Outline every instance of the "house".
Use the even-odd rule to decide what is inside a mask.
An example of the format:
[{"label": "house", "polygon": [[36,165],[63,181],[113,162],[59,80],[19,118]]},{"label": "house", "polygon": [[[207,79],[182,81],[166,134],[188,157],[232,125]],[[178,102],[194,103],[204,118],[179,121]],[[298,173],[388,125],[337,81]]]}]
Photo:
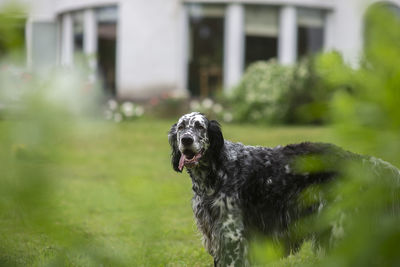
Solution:
[{"label": "house", "polygon": [[363,45],[364,15],[368,8],[380,2],[394,9],[400,10],[400,0],[385,1],[367,0],[149,0],[145,1],[135,0],[24,0],[30,7],[26,25],[27,63],[32,68],[50,65],[73,66],[78,58],[73,55],[82,54],[86,56],[89,66],[103,82],[108,93],[118,98],[143,99],[166,93],[179,96],[207,96],[219,89],[229,90],[238,82],[246,67],[254,61],[275,58],[282,64],[291,64],[304,55],[321,51],[338,50],[347,61],[354,64],[358,61]]}]

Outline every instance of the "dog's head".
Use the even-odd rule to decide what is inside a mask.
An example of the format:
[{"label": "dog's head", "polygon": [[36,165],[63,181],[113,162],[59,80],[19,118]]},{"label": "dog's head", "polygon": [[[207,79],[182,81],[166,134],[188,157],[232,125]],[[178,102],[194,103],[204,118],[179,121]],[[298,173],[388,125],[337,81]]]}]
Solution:
[{"label": "dog's head", "polygon": [[194,112],[182,116],[171,128],[168,137],[172,150],[172,164],[175,171],[182,172],[183,167],[190,168],[194,168],[198,166],[201,161],[208,157],[216,157],[224,144],[224,139],[218,122],[213,120],[208,120],[202,113]]}]

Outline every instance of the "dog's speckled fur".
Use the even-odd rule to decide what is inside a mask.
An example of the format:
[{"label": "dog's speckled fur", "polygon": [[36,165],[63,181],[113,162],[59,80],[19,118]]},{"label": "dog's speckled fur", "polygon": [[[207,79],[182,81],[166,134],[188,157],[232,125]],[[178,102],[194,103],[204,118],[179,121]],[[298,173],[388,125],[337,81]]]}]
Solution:
[{"label": "dog's speckled fur", "polygon": [[[337,163],[343,160],[370,160],[371,158],[364,157],[348,152],[329,144],[313,143],[304,143],[272,148],[249,146],[224,140],[219,124],[215,121],[210,121],[200,113],[193,113],[182,116],[177,123],[173,125],[169,133],[169,140],[172,150],[172,165],[177,172],[182,171],[178,167],[179,161],[185,149],[189,149],[196,153],[203,151],[202,157],[195,166],[187,166],[187,170],[192,180],[194,195],[192,201],[192,205],[198,228],[203,235],[203,243],[207,250],[213,257],[216,266],[248,266],[247,252],[249,239],[252,233],[259,233],[279,239],[287,240],[291,239],[288,229],[292,222],[311,213],[318,211],[325,205],[323,199],[311,206],[300,202],[299,197],[302,191],[311,185],[329,182],[337,176]],[[295,163],[304,156],[315,156],[320,157],[323,161],[323,170],[310,173],[303,171]],[[187,147],[181,143],[181,136],[191,136],[194,143]]]}]

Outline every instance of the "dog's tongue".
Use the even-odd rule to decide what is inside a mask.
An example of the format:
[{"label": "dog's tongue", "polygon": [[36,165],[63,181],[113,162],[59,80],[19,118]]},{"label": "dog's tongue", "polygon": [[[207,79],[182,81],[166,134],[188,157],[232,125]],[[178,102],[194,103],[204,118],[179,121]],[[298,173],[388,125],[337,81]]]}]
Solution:
[{"label": "dog's tongue", "polygon": [[185,155],[183,154],[182,153],[179,161],[179,165],[178,167],[180,171],[182,171],[185,165],[190,166],[192,166],[198,163],[198,160],[201,158],[202,154],[201,152],[192,157],[191,159],[187,159]]},{"label": "dog's tongue", "polygon": [[182,153],[179,161],[179,170],[182,171],[184,166],[185,159],[185,155],[183,154]]}]

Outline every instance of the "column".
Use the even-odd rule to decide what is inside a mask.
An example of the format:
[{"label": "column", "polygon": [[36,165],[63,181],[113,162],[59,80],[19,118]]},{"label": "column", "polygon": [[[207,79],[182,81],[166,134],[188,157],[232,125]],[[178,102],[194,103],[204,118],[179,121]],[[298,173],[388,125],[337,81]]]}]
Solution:
[{"label": "column", "polygon": [[89,78],[93,83],[96,77],[95,77],[97,66],[97,25],[96,14],[93,9],[88,9],[84,11],[84,19],[83,23],[84,25],[83,36],[83,40],[84,52],[87,58],[89,66],[91,70],[91,74]]},{"label": "column", "polygon": [[95,54],[97,51],[97,24],[96,20],[95,11],[92,9],[88,9],[84,11],[84,35],[83,39],[84,43],[84,50],[85,54],[90,55]]},{"label": "column", "polygon": [[62,22],[61,51],[61,64],[65,66],[69,66],[72,65],[73,61],[73,25],[72,18],[71,14],[64,14],[62,17]]},{"label": "column", "polygon": [[225,20],[224,52],[224,86],[225,90],[229,90],[238,83],[241,77],[243,72],[244,60],[244,8],[242,4],[233,3],[227,6]]},{"label": "column", "polygon": [[33,23],[31,19],[28,19],[25,25],[25,42],[27,54],[26,58],[26,62],[28,69],[31,69],[33,64],[33,60],[32,41],[33,43],[32,32],[33,29],[32,25]]},{"label": "column", "polygon": [[297,56],[297,14],[295,6],[282,6],[280,12],[279,29],[278,52],[278,59],[280,63],[286,65],[295,63]]}]

